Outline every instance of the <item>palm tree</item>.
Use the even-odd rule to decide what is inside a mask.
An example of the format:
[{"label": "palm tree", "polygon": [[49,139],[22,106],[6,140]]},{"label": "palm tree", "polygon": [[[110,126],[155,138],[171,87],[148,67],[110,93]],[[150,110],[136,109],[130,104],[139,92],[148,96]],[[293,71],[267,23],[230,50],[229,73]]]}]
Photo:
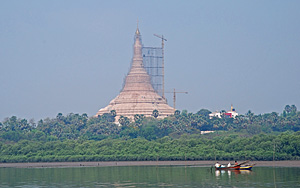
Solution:
[{"label": "palm tree", "polygon": [[134,116],[134,120],[136,124],[140,125],[144,119],[145,118],[143,114],[135,114]]},{"label": "palm tree", "polygon": [[176,116],[180,115],[180,111],[178,110],[177,109],[174,113],[175,117]]},{"label": "palm tree", "polygon": [[62,120],[63,118],[63,114],[62,113],[58,113],[56,117],[58,121],[59,120]]},{"label": "palm tree", "polygon": [[290,109],[291,107],[291,112],[294,113],[298,112],[297,111],[297,107],[295,105],[291,105]]},{"label": "palm tree", "polygon": [[119,121],[119,122],[123,127],[125,124],[125,117],[121,115],[118,121]]},{"label": "palm tree", "polygon": [[128,126],[130,122],[128,118],[129,117],[121,116],[120,116],[119,120],[118,120],[121,125],[124,126]]},{"label": "palm tree", "polygon": [[291,106],[290,105],[286,105],[285,107],[285,111],[289,114],[291,111]]},{"label": "palm tree", "polygon": [[255,114],[250,111],[252,110],[249,110],[246,114],[246,116],[249,120],[251,124],[253,121],[254,115]]},{"label": "palm tree", "polygon": [[116,116],[116,110],[111,110],[110,113],[111,116],[115,118]]},{"label": "palm tree", "polygon": [[156,118],[160,115],[159,114],[158,110],[154,109],[156,110],[153,110],[152,115],[155,119]]}]

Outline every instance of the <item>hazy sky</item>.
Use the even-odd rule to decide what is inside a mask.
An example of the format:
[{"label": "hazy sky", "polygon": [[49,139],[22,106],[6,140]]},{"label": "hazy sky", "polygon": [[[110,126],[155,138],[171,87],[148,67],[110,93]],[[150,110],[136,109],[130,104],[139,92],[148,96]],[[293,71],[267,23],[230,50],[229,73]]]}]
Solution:
[{"label": "hazy sky", "polygon": [[[70,113],[86,113],[91,116],[117,96],[122,88],[123,80],[129,69],[133,51],[134,35],[138,18],[144,46],[160,46],[161,41],[152,34],[164,35],[168,40],[165,44],[165,74],[166,90],[170,91],[174,88],[181,91],[188,91],[188,94],[178,94],[176,106],[179,110],[185,109],[192,113],[204,108],[214,111],[223,109],[228,110],[232,103],[238,112],[244,114],[249,110],[257,114],[275,111],[281,113],[286,104],[295,104],[300,110],[300,1],[296,0],[218,1],[191,1],[159,0],[155,1],[73,0],[53,0],[49,1],[31,0],[22,1],[0,0],[0,122],[6,117],[15,116],[28,119],[33,118],[37,120],[48,117],[53,118],[60,112],[66,115]],[[167,93],[168,103],[172,106],[172,93]]]}]

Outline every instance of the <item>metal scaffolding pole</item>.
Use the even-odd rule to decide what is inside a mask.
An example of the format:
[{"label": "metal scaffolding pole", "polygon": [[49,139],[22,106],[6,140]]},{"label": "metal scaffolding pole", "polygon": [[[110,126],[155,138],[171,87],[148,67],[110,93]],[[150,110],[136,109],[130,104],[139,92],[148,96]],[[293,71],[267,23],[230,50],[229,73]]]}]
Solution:
[{"label": "metal scaffolding pole", "polygon": [[167,38],[166,40],[162,34],[162,36],[155,34],[153,35],[155,36],[162,39],[162,97],[165,98],[165,88],[164,73],[164,41],[167,41]]}]

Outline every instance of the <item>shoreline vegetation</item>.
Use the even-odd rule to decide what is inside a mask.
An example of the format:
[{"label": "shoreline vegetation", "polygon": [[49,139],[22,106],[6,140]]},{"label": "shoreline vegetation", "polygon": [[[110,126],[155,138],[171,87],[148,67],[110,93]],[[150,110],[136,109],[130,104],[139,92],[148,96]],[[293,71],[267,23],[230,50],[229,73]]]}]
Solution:
[{"label": "shoreline vegetation", "polygon": [[[119,124],[115,123],[116,111],[96,117],[89,117],[85,114],[77,114],[71,113],[65,116],[60,113],[54,118],[48,118],[38,121],[22,119],[13,116],[0,123],[0,163],[33,163],[56,162],[67,162],[120,161],[124,162],[137,161],[156,161],[160,162],[169,161],[176,161],[180,163],[184,161],[244,161],[248,160],[255,161],[265,161],[300,160],[300,114],[295,105],[286,105],[281,115],[275,112],[256,115],[250,111],[243,115],[239,115],[234,118],[227,117],[225,112],[219,117],[209,117],[210,111],[206,109],[202,109],[196,113],[188,113],[185,109],[181,112],[176,110],[174,114],[163,119],[156,118],[158,116],[148,117],[136,114],[132,120],[122,116],[118,120]],[[210,133],[201,134],[206,131]]]},{"label": "shoreline vegetation", "polygon": [[[59,168],[82,167],[111,167],[118,166],[116,167],[127,166],[181,166],[204,167],[209,167],[213,166],[216,161],[109,161],[105,162],[101,161],[96,162],[51,162],[29,163],[0,163],[0,168]],[[250,161],[250,163],[255,164],[255,167],[300,167],[300,161]],[[228,161],[217,161],[221,164],[228,164]],[[233,163],[233,161],[230,162]]]},{"label": "shoreline vegetation", "polygon": [[164,137],[160,139],[150,141],[143,138],[138,138],[125,140],[121,139],[105,139],[100,141],[90,140],[41,141],[34,141],[22,140],[18,142],[6,143],[0,143],[0,163],[45,162],[73,162],[112,161],[204,161],[232,161],[236,160],[267,161],[296,160],[300,160],[300,132],[285,132],[277,135],[271,135],[261,134],[250,137],[244,137],[234,134],[229,135],[226,133],[217,133],[211,137],[203,137],[203,135],[197,135],[197,137],[183,136],[178,139],[173,139],[169,137]]}]

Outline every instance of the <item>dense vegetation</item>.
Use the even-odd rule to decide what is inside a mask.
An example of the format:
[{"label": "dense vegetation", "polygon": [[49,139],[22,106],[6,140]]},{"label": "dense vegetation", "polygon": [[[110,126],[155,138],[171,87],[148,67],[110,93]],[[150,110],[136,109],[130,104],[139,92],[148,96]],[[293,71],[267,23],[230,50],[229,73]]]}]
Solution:
[{"label": "dense vegetation", "polygon": [[[209,119],[209,110],[203,109],[195,113],[182,112],[176,111],[174,115],[163,119],[154,118],[160,115],[155,111],[152,118],[146,118],[142,115],[136,115],[133,121],[121,116],[118,125],[114,123],[116,115],[115,111],[98,117],[88,117],[86,113],[81,115],[72,113],[65,116],[60,113],[53,119],[47,118],[36,123],[32,120],[20,119],[14,116],[6,119],[0,123],[0,162],[61,161],[96,161],[119,160],[231,160],[235,159],[240,160],[246,159],[257,160],[281,160],[300,159],[300,114],[295,105],[287,105],[281,115],[275,112],[256,115],[249,111],[244,115],[240,115],[235,118],[217,118]],[[200,131],[216,131],[203,136]]]},{"label": "dense vegetation", "polygon": [[27,162],[72,161],[100,161],[123,160],[237,160],[289,160],[293,159],[298,161],[300,154],[300,136],[299,132],[295,133],[286,132],[278,135],[268,135],[262,134],[251,137],[246,137],[242,138],[237,135],[224,136],[220,135],[214,138],[200,137],[191,137],[183,136],[179,139],[172,139],[168,136],[155,140],[150,141],[143,138],[138,138],[126,140],[120,139],[105,139],[101,141],[87,140],[78,140],[50,141],[46,142],[42,141],[33,141],[23,140],[13,144],[0,144],[1,152],[0,162]]}]

